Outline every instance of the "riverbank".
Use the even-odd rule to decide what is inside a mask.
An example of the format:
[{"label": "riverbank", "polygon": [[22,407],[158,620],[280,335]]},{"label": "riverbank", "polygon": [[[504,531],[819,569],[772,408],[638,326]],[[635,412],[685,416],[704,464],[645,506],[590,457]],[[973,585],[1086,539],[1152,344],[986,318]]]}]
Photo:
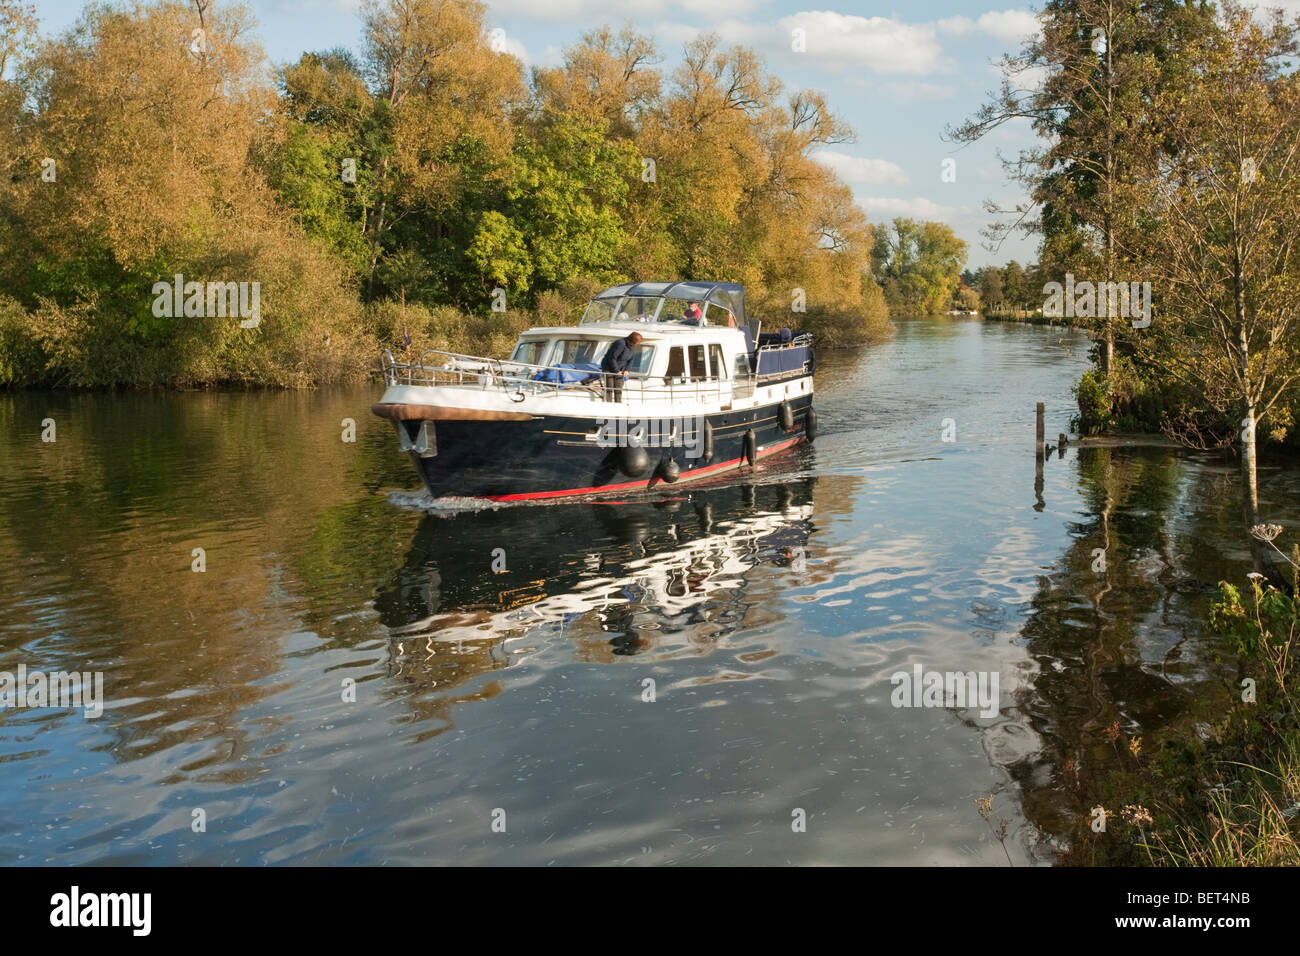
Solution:
[{"label": "riverbank", "polygon": [[310,326],[283,325],[269,308],[256,322],[244,323],[236,317],[184,317],[168,321],[165,329],[144,335],[128,318],[107,319],[90,305],[67,309],[46,301],[33,311],[0,296],[0,387],[35,389],[60,388],[87,389],[126,387],[203,388],[308,388],[363,383],[375,375],[381,350],[418,355],[429,348],[507,358],[520,331],[532,325],[575,323],[574,307],[557,299],[544,299],[536,309],[475,315],[450,307],[431,307],[393,302],[335,304],[337,309],[323,308]]},{"label": "riverbank", "polygon": [[[199,388],[304,388],[359,384],[376,378],[381,351],[416,357],[431,349],[502,359],[511,356],[519,333],[533,326],[576,326],[597,284],[587,283],[563,293],[543,293],[534,307],[473,315],[453,307],[384,301],[362,305],[354,303],[324,312],[310,328],[283,328],[272,311],[248,329],[235,317],[173,319],[164,335],[138,335],[129,319],[105,320],[93,307],[63,308],[48,302],[31,311],[0,295],[0,388],[70,388],[161,387],[187,391]],[[888,316],[878,311],[844,312],[819,307],[764,322],[769,331],[785,323],[812,334],[818,348],[831,349],[877,344],[888,339],[894,329]]]},{"label": "riverbank", "polygon": [[1068,328],[1076,328],[1075,324],[1064,318],[1060,318],[1044,316],[1040,310],[1009,310],[1005,311],[985,311],[981,313],[981,318],[989,321],[1006,322],[1016,322],[1034,325],[1057,326]]},{"label": "riverbank", "polygon": [[[1293,659],[1296,624],[1300,619],[1300,582],[1280,552],[1262,576],[1219,581],[1207,617],[1196,627],[1215,654],[1236,668],[1236,681],[1226,680],[1199,698],[1195,708],[1157,733],[1144,736],[1116,721],[1102,730],[1112,753],[1096,773],[1075,773],[1071,782],[1089,810],[1089,831],[1066,852],[1066,862],[1091,865],[1216,866],[1300,865],[1300,702]],[[1167,398],[1136,375],[1128,359],[1118,356],[1108,388],[1095,368],[1085,372],[1075,390],[1084,427],[1098,432],[1074,440],[1081,449],[1186,448],[1165,434],[1128,430],[1162,420]],[[1231,475],[1239,465],[1223,460],[1221,467]],[[1231,482],[1230,502],[1240,495]],[[1294,465],[1294,455],[1282,455],[1287,464]]]}]

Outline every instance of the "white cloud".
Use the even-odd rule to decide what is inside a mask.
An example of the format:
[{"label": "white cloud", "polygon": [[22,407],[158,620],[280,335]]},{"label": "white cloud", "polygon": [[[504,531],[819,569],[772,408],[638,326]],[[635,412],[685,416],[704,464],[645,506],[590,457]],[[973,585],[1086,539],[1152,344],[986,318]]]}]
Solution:
[{"label": "white cloud", "polygon": [[509,53],[517,58],[526,64],[531,63],[530,57],[523,43],[511,37],[507,36],[504,41],[504,46],[505,52]]},{"label": "white cloud", "polygon": [[969,18],[962,16],[941,19],[935,23],[940,33],[949,36],[963,36],[969,33],[975,25]]},{"label": "white cloud", "polygon": [[1041,26],[1037,17],[1033,12],[1026,10],[1011,9],[999,12],[988,12],[980,16],[976,22],[979,29],[988,34],[1002,40],[1016,42],[1036,36],[1040,32]]},{"label": "white cloud", "polygon": [[969,215],[971,210],[966,207],[940,205],[924,197],[904,198],[855,196],[856,201],[873,221],[902,217],[942,221],[952,221]]},{"label": "white cloud", "polygon": [[657,23],[653,29],[652,34],[658,49],[672,59],[682,46],[699,35],[701,31],[695,27],[680,23],[667,21]]},{"label": "white cloud", "polygon": [[[711,23],[707,29],[718,34],[725,44],[742,44],[784,61],[811,58],[816,65],[866,68],[877,74],[924,74],[950,71],[955,65],[943,57],[933,26],[908,24],[882,17],[867,18],[824,11],[812,11],[786,17],[776,22],[757,23],[728,18]],[[669,51],[699,34],[701,30],[685,24],[660,22],[653,31],[663,50]],[[792,49],[795,28],[805,30],[806,51],[797,52]]]},{"label": "white cloud", "polygon": [[866,67],[878,73],[926,74],[952,68],[944,58],[933,26],[926,24],[911,25],[891,18],[845,15],[830,11],[810,11],[783,18],[779,22],[785,33],[785,47],[789,49],[791,30],[801,28],[807,32],[807,55],[825,63]]},{"label": "white cloud", "polygon": [[487,30],[487,42],[494,51],[507,53],[514,56],[525,64],[531,64],[528,52],[522,42],[508,35],[504,29],[498,27]]},{"label": "white cloud", "polygon": [[564,57],[562,48],[552,44],[548,44],[542,54],[538,59],[536,65],[546,68],[556,68],[562,66],[564,62]]},{"label": "white cloud", "polygon": [[887,160],[858,157],[832,150],[824,150],[813,154],[813,158],[832,169],[843,181],[849,184],[879,185],[892,183],[902,185],[911,181],[902,168],[896,164]]},{"label": "white cloud", "polygon": [[[1041,29],[1036,15],[1030,10],[1010,9],[1002,11],[986,12],[973,21],[966,16],[957,16],[938,20],[935,25],[939,33],[953,37],[963,37],[977,31],[1004,41],[1017,42],[1037,35]],[[1300,4],[1300,0],[1292,1]]]}]

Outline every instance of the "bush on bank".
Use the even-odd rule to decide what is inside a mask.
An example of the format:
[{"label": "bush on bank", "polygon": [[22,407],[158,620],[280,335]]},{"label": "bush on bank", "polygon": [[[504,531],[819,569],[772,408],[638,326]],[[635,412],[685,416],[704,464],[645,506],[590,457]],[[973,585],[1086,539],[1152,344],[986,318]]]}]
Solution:
[{"label": "bush on bank", "polygon": [[1096,367],[1085,371],[1074,388],[1079,414],[1072,426],[1079,435],[1094,435],[1114,433],[1159,432],[1164,424],[1169,404],[1177,402],[1176,392],[1170,383],[1158,385],[1146,380],[1127,357],[1118,354],[1113,361],[1109,379]]},{"label": "bush on bank", "polygon": [[[474,315],[451,306],[385,300],[361,305],[342,288],[324,281],[311,288],[296,282],[273,283],[263,300],[262,319],[256,328],[242,329],[238,318],[177,318],[163,332],[148,336],[132,334],[125,320],[115,320],[92,298],[64,306],[43,297],[32,310],[12,298],[0,295],[0,387],[98,388],[128,386],[191,388],[211,386],[293,388],[366,382],[377,374],[381,350],[388,349],[400,360],[415,360],[430,349],[499,358],[508,358],[520,333],[532,326],[572,326],[579,320],[589,296],[602,285],[588,280],[568,283],[563,290],[543,292],[532,309]],[[771,331],[780,322],[813,333],[819,347],[831,348],[882,340],[892,328],[884,308],[849,312],[816,307],[789,319],[768,319],[764,327]]]}]

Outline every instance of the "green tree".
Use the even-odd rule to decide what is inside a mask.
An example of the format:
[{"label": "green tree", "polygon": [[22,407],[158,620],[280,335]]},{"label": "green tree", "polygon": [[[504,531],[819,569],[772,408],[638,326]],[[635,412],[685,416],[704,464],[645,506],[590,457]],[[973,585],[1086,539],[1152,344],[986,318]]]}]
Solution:
[{"label": "green tree", "polygon": [[[91,6],[65,35],[42,44],[14,75],[30,111],[9,129],[17,178],[0,197],[7,229],[0,231],[0,281],[29,311],[24,333],[36,351],[21,378],[33,382],[90,385],[137,381],[303,381],[306,367],[326,368],[345,331],[354,331],[358,312],[343,288],[337,262],[296,229],[253,162],[277,102],[259,46],[250,37],[250,15],[245,7],[161,2],[127,8]],[[243,282],[260,288],[260,326],[250,332],[232,316],[170,314],[158,307],[154,284],[179,274],[188,282]]]},{"label": "green tree", "polygon": [[1203,445],[1207,432],[1240,445],[1244,519],[1249,527],[1259,523],[1256,459],[1256,427],[1267,420],[1277,432],[1288,427],[1285,401],[1300,378],[1300,218],[1294,214],[1294,198],[1300,194],[1300,77],[1285,64],[1295,48],[1295,28],[1276,16],[1264,26],[1254,21],[1251,11],[1227,6],[1223,25],[1189,46],[1190,83],[1164,88],[1156,102],[1169,149],[1160,151],[1151,176],[1133,189],[1133,196],[1149,197],[1143,209],[1143,263],[1152,280],[1159,307],[1150,327],[1134,332],[1133,340],[1143,361],[1172,375],[1201,398],[1201,408],[1218,418],[1170,422],[1170,429],[1187,441]]},{"label": "green tree", "polygon": [[979,288],[980,296],[984,311],[1002,305],[1006,298],[1002,273],[998,267],[988,266],[983,271]]},{"label": "green tree", "polygon": [[468,207],[481,204],[480,192],[507,179],[515,129],[510,117],[524,102],[521,68],[515,57],[491,50],[484,21],[486,7],[477,0],[366,0],[363,6],[363,70],[380,105],[376,122],[383,134],[374,161],[372,205],[367,209],[365,230],[371,248],[367,286],[370,297],[399,291],[383,281],[380,258],[401,248],[416,256],[422,240],[435,239],[433,260],[426,267],[434,280],[456,272],[446,261],[449,238]]},{"label": "green tree", "polygon": [[[1033,203],[1013,210],[1014,222],[994,226],[989,235],[998,239],[1017,226],[1043,235],[1042,261],[1060,273],[1070,270],[1093,281],[1112,281],[1133,262],[1132,244],[1139,239],[1134,206],[1122,200],[1128,186],[1148,174],[1163,129],[1149,107],[1160,87],[1176,84],[1182,66],[1178,51],[1191,38],[1213,26],[1213,6],[1200,0],[1158,0],[1143,4],[1130,0],[1047,0],[1040,18],[1043,30],[1017,54],[1001,60],[1003,82],[1000,93],[950,134],[959,141],[971,143],[1011,120],[1029,119],[1042,142],[1006,161],[1008,175],[1027,190]],[[1119,323],[1114,315],[1094,320],[1103,375],[1109,375]]]},{"label": "green tree", "polygon": [[873,255],[876,277],[883,287],[892,311],[915,314],[936,314],[950,307],[966,258],[966,246],[946,224],[897,218],[891,223],[874,226],[875,244]]},{"label": "green tree", "polygon": [[281,114],[274,139],[264,147],[260,161],[280,199],[291,208],[305,233],[322,241],[340,256],[352,273],[368,277],[370,245],[365,236],[366,211],[373,205],[373,175],[381,149],[376,114],[377,102],[365,85],[360,66],[347,50],[336,50],[323,53],[309,53],[279,71]]},{"label": "green tree", "polygon": [[1008,304],[1017,309],[1026,308],[1031,299],[1030,291],[1023,268],[1014,260],[1010,260],[1004,270],[1002,278],[1003,282],[1004,296]]}]

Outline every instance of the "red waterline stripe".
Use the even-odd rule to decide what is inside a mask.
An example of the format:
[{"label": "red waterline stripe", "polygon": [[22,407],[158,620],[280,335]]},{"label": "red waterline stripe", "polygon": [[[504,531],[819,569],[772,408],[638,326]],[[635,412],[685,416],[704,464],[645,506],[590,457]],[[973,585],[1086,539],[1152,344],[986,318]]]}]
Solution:
[{"label": "red waterline stripe", "polygon": [[[494,501],[513,501],[538,499],[640,488],[650,489],[656,480],[652,479],[593,487],[484,497]],[[729,461],[683,472],[679,480],[690,480],[726,468],[738,465],[744,459],[738,458]],[[758,451],[758,460],[792,446],[803,440],[800,436]]]}]

